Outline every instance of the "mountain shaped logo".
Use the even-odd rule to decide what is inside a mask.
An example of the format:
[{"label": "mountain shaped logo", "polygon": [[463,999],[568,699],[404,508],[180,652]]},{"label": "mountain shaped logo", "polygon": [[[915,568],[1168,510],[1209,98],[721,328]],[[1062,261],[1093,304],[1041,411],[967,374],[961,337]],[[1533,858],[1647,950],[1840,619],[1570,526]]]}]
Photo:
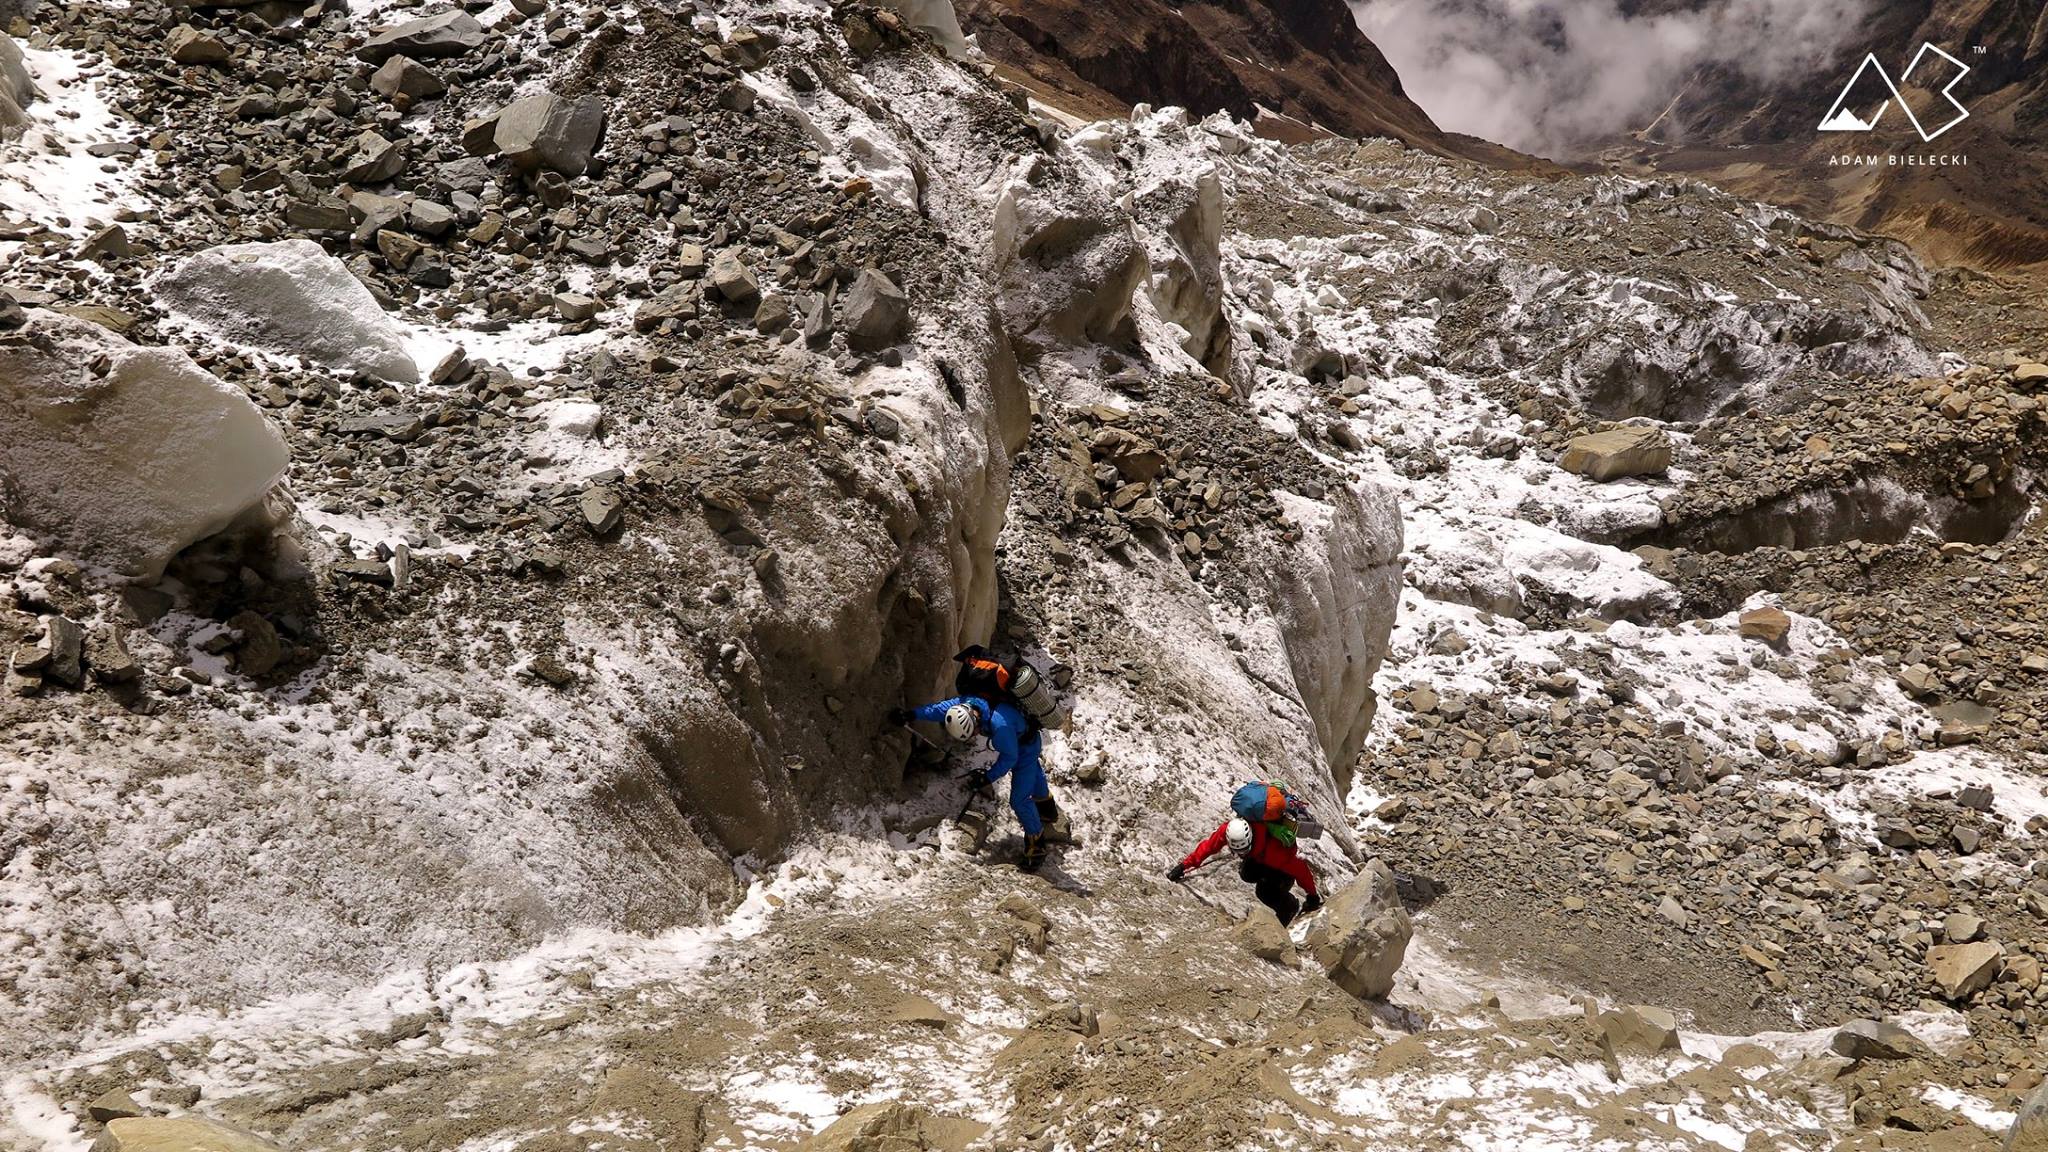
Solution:
[{"label": "mountain shaped logo", "polygon": [[[1953,96],[1953,89],[1973,70],[1969,65],[1930,42],[1924,42],[1895,84],[1873,53],[1869,53],[1850,78],[1818,127],[1822,132],[1866,132],[1874,129],[1894,102],[1924,142],[1931,142],[1969,117],[1969,110]],[[1901,94],[1900,85],[1910,83],[1915,72],[1931,52],[1959,70],[1938,93],[1957,111],[1951,119],[1930,131],[1922,122]],[[1888,96],[1879,102],[1867,119],[1859,116],[1851,106],[1851,97],[1861,86],[1867,89],[1865,77],[1874,72]]]}]

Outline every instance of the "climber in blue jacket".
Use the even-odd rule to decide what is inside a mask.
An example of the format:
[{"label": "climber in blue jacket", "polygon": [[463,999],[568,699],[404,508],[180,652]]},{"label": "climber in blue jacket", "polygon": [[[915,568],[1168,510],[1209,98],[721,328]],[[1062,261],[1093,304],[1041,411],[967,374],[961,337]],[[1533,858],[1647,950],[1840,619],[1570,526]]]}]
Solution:
[{"label": "climber in blue jacket", "polygon": [[961,745],[978,736],[985,737],[998,756],[994,764],[969,776],[970,787],[976,790],[1007,775],[1011,778],[1009,802],[1025,833],[1025,847],[1018,866],[1022,871],[1035,871],[1045,859],[1048,825],[1055,837],[1065,837],[1067,824],[1053,797],[1041,762],[1042,740],[1040,730],[1017,705],[1006,701],[993,702],[976,696],[957,696],[911,710],[897,709],[888,718],[898,724],[913,721],[942,722],[949,737]]}]

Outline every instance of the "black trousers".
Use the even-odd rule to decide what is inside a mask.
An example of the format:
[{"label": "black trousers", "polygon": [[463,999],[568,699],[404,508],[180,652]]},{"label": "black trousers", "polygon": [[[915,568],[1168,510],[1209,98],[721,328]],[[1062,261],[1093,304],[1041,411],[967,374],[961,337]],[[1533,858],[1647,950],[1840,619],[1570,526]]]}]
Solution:
[{"label": "black trousers", "polygon": [[1299,912],[1300,904],[1292,892],[1294,879],[1284,872],[1253,860],[1241,860],[1239,872],[1244,881],[1254,885],[1257,898],[1273,911],[1283,927],[1289,925]]}]

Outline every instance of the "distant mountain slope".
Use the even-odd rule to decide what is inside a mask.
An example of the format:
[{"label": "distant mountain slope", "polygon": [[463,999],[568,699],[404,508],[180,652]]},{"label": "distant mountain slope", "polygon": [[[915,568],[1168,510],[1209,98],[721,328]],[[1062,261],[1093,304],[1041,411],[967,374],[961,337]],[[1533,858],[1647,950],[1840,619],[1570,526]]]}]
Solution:
[{"label": "distant mountain slope", "polygon": [[[1789,204],[1805,212],[1899,237],[1940,261],[1997,269],[2048,262],[2048,9],[2036,0],[1970,0],[1936,5],[1923,0],[1877,0],[1835,61],[1816,64],[1810,75],[1768,86],[1727,67],[1697,72],[1657,120],[1597,157],[1628,169],[1692,173],[1738,192]],[[1943,50],[1970,67],[1952,92],[1970,116],[1926,143],[1895,108],[1869,132],[1821,132],[1817,128],[1868,53],[1897,81],[1924,43]],[[1960,71],[1931,55],[1900,90],[1932,132],[1954,114],[1939,93]],[[1829,156],[1966,156],[1967,165],[1829,165]],[[1641,0],[1626,7],[1641,14],[1701,7],[1698,0]],[[1867,92],[1888,95],[1873,71],[1857,81],[1861,114],[1875,111]]]},{"label": "distant mountain slope", "polygon": [[955,0],[961,21],[983,50],[1055,104],[1092,116],[1140,103],[1183,105],[1202,115],[1220,110],[1257,123],[1262,135],[1299,141],[1321,135],[1390,137],[1430,151],[1518,164],[1527,158],[1473,138],[1444,133],[1404,91],[1399,77],[1376,46],[1363,34],[1341,0]]}]

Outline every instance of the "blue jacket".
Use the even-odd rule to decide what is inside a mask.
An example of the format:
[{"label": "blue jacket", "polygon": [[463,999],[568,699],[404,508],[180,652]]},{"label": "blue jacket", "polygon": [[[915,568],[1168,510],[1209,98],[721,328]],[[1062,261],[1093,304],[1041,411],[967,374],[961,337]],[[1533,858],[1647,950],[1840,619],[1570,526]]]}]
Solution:
[{"label": "blue jacket", "polygon": [[979,718],[979,729],[987,737],[998,758],[988,771],[989,780],[1001,779],[1022,763],[1036,764],[1040,743],[1040,733],[1032,731],[1020,709],[1006,702],[994,705],[979,697],[959,696],[929,704],[915,710],[914,715],[919,721],[940,722],[951,707],[964,702],[974,708]]},{"label": "blue jacket", "polygon": [[1041,761],[1041,733],[1031,730],[1021,710],[1009,703],[993,705],[978,697],[963,696],[942,700],[917,709],[914,714],[920,721],[939,722],[950,708],[963,702],[976,710],[981,732],[987,736],[998,758],[988,771],[990,781],[1011,775],[1010,804],[1027,836],[1036,837],[1042,833],[1042,821],[1036,809],[1036,801],[1051,797]]}]

